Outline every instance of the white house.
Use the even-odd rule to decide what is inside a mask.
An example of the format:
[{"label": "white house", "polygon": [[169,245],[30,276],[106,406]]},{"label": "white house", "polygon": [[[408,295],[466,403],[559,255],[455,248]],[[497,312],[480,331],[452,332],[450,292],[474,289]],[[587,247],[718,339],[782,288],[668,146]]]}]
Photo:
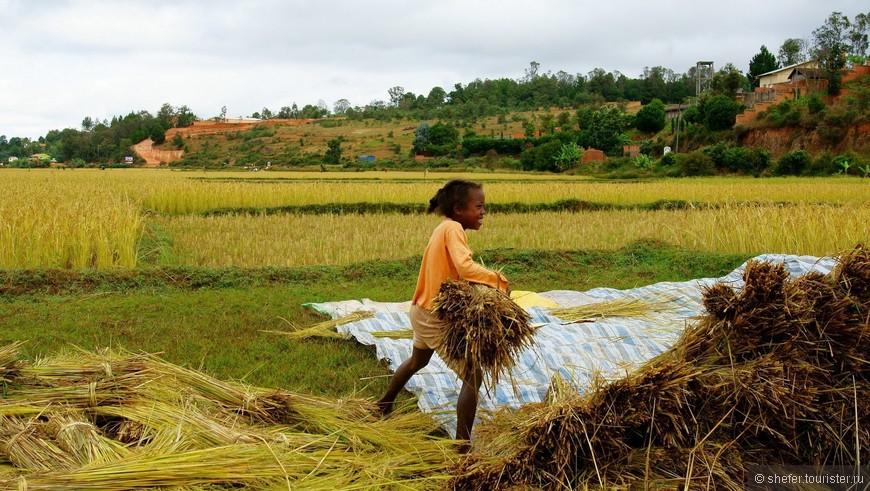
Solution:
[{"label": "white house", "polygon": [[817,61],[808,61],[792,65],[761,74],[756,76],[759,82],[759,87],[765,88],[784,83],[795,82],[810,77],[818,77],[819,65]]}]

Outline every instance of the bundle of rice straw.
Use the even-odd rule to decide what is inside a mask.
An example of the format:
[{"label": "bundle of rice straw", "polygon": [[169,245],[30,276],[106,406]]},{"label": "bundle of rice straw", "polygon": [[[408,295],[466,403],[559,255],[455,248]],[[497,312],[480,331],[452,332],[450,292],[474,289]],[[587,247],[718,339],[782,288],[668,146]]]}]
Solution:
[{"label": "bundle of rice straw", "polygon": [[435,299],[433,312],[446,324],[438,353],[448,366],[464,379],[475,366],[491,379],[492,386],[496,385],[500,373],[514,365],[516,356],[531,343],[535,330],[530,324],[530,315],[501,291],[485,285],[471,283],[461,280],[448,279],[442,285]]},{"label": "bundle of rice straw", "polygon": [[315,338],[328,338],[343,339],[347,337],[344,334],[337,332],[336,327],[346,324],[374,317],[374,311],[368,310],[358,310],[347,315],[317,323],[309,327],[300,329],[295,327],[293,331],[264,330],[263,332],[274,334],[279,334],[295,340]]},{"label": "bundle of rice straw", "polygon": [[674,305],[665,300],[649,300],[637,298],[629,298],[627,299],[614,299],[604,300],[572,307],[551,310],[550,314],[570,322],[576,322],[598,318],[615,317],[625,317],[646,318],[657,312],[664,312],[675,309]]},{"label": "bundle of rice straw", "polygon": [[[496,419],[478,426],[478,440],[474,452],[458,472],[452,486],[456,489],[482,490],[521,487],[575,489],[662,489],[744,489],[749,465],[856,466],[870,455],[870,329],[870,250],[861,246],[841,256],[830,274],[809,273],[792,280],[783,264],[748,262],[744,275],[745,285],[738,291],[722,282],[705,289],[703,301],[708,313],[687,329],[674,347],[621,380],[599,386],[586,393],[527,405],[511,415],[497,414]],[[501,431],[485,429],[491,423]]]}]

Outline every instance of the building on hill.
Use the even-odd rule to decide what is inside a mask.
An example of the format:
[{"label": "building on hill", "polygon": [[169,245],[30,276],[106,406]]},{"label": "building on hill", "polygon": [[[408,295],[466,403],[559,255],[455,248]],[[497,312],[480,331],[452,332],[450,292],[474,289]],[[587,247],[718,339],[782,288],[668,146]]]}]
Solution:
[{"label": "building on hill", "polygon": [[770,88],[782,83],[795,83],[801,80],[805,80],[808,78],[816,78],[820,76],[820,67],[818,61],[809,61],[792,65],[755,76],[758,81],[758,86],[762,88]]}]

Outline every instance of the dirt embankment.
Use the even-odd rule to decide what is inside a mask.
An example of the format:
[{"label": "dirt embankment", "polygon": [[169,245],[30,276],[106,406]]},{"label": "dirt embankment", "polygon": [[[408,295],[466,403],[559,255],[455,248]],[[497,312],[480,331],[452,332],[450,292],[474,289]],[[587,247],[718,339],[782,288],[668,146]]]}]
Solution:
[{"label": "dirt embankment", "polygon": [[774,158],[795,150],[802,149],[811,154],[815,154],[823,150],[827,150],[835,154],[840,154],[850,150],[859,153],[870,153],[870,123],[863,123],[843,130],[842,137],[833,145],[831,141],[833,136],[815,130],[786,127],[778,128],[759,128],[749,130],[743,137],[741,141],[742,145],[747,146],[764,148],[770,152]]},{"label": "dirt embankment", "polygon": [[157,167],[164,164],[168,164],[183,158],[184,150],[169,150],[155,149],[152,140],[149,138],[134,145],[133,149],[137,155],[145,161],[145,167]]},{"label": "dirt embankment", "polygon": [[[229,119],[225,121],[197,121],[193,125],[182,128],[171,128],[164,133],[167,142],[174,138],[176,134],[180,134],[182,138],[229,133],[234,132],[247,131],[257,126],[265,125],[269,126],[280,125],[301,125],[318,120],[306,119],[275,119],[263,120]],[[184,150],[165,150],[154,147],[153,141],[149,138],[133,146],[135,153],[146,162],[145,167],[157,167],[161,165],[165,165],[183,158]]]}]

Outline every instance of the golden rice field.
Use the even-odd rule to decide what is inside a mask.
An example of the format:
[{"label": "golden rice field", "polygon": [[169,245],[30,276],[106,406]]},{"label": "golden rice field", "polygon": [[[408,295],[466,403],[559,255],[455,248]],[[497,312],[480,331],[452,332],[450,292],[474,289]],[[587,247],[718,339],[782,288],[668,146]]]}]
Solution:
[{"label": "golden rice field", "polygon": [[[626,210],[489,214],[480,231],[468,233],[470,246],[475,250],[509,247],[524,249],[576,250],[613,250],[640,239],[656,239],[691,249],[729,253],[797,253],[815,255],[833,254],[870,237],[870,207],[805,205],[797,207],[731,206],[721,209],[667,210]],[[156,220],[172,238],[176,252],[183,253],[183,263],[214,267],[230,265],[247,266],[317,264],[346,264],[373,259],[402,259],[420,253],[440,217],[413,215],[379,214],[375,215],[276,215],[252,217],[244,215],[205,217],[162,217]]]},{"label": "golden rice field", "polygon": [[[144,238],[171,246],[173,265],[230,266],[291,266],[305,264],[345,264],[364,260],[405,258],[420,253],[438,218],[419,215],[381,214],[353,215],[234,215],[203,217],[195,213],[221,208],[264,208],[282,206],[359,202],[426,203],[440,185],[457,174],[388,172],[356,173],[250,173],[178,172],[166,170],[78,170],[72,171],[3,169],[0,174],[0,268],[131,268],[142,264]],[[638,205],[662,200],[713,203],[720,207],[654,211],[635,209],[567,213],[561,212],[488,214],[483,230],[468,234],[472,246],[477,250],[503,247],[549,249],[615,249],[640,239],[656,239],[689,249],[745,254],[766,252],[829,255],[870,239],[870,180],[857,178],[706,178],[627,182],[605,182],[570,176],[483,173],[461,176],[483,182],[489,203],[551,203],[564,198],[620,205]]]}]

